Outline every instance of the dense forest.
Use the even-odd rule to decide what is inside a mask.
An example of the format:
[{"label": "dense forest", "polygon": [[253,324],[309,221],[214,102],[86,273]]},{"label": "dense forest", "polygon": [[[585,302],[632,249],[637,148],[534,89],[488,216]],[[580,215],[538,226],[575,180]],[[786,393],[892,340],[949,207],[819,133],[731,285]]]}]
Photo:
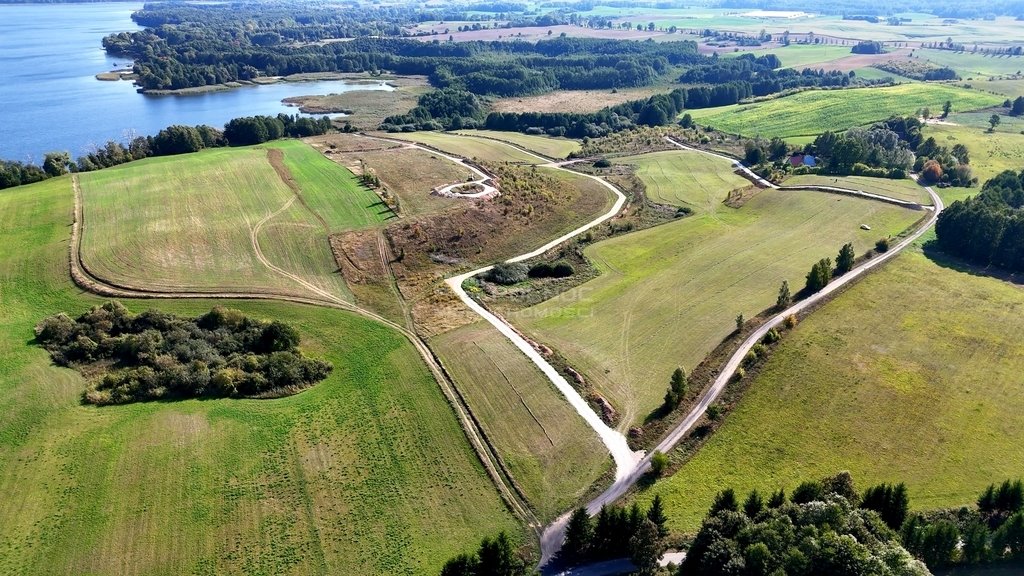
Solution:
[{"label": "dense forest", "polygon": [[[478,94],[513,96],[536,94],[556,89],[614,88],[649,85],[671,66],[701,61],[694,42],[630,42],[598,39],[556,38],[539,42],[426,42],[401,38],[403,22],[414,23],[419,19],[461,19],[458,13],[418,13],[410,7],[363,7],[345,10],[292,3],[261,5],[151,3],[133,16],[146,30],[113,34],[102,40],[107,52],[133,58],[139,84],[146,89],[178,89],[272,76],[320,72],[389,72],[427,75],[437,88],[456,87]],[[340,42],[321,42],[338,38],[354,40]]]},{"label": "dense forest", "polygon": [[125,143],[111,141],[74,161],[67,152],[53,152],[45,154],[42,166],[16,161],[0,160],[0,189],[33,183],[72,172],[87,172],[117,165],[149,157],[189,153],[208,148],[257,144],[286,137],[304,137],[325,134],[333,125],[327,116],[318,119],[294,115],[280,114],[276,116],[260,116],[237,118],[228,122],[223,131],[206,125],[195,126],[173,125],[161,130],[157,135],[138,136]]},{"label": "dense forest", "polygon": [[1024,169],[1019,173],[1006,171],[985,182],[980,193],[974,197],[954,202],[940,214],[936,225],[937,243],[942,250],[982,266],[994,265],[1013,272],[1024,272]]},{"label": "dense forest", "polygon": [[323,361],[306,358],[297,350],[299,336],[295,329],[279,321],[267,322],[247,317],[240,311],[218,307],[197,318],[183,318],[156,310],[133,315],[118,302],[109,302],[73,319],[63,313],[44,319],[35,327],[36,341],[47,349],[56,364],[77,368],[93,380],[82,398],[88,403],[101,405],[178,398],[256,396],[304,388],[327,377],[333,366]]}]

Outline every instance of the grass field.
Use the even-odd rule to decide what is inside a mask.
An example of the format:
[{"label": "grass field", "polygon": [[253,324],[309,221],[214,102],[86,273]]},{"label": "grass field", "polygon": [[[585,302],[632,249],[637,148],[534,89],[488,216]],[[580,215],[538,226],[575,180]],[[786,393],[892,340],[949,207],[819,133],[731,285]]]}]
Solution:
[{"label": "grass field", "polygon": [[1024,134],[1000,132],[990,134],[979,128],[964,126],[930,125],[924,130],[924,135],[933,137],[941,144],[951,147],[957,143],[962,143],[968,147],[971,157],[971,165],[974,174],[982,184],[988,179],[1005,170],[1013,170],[1018,171],[1024,167]]},{"label": "grass field", "polygon": [[565,159],[568,155],[581,149],[581,142],[566,138],[554,138],[545,136],[529,135],[516,132],[511,132],[480,130],[472,131],[460,131],[459,134],[491,138],[511,143],[536,153],[555,159]]},{"label": "grass field", "polygon": [[489,324],[481,321],[432,338],[431,344],[452,375],[473,412],[481,421],[487,435],[498,449],[516,481],[521,486],[542,520],[549,521],[577,503],[587,489],[612,464],[606,450],[597,437],[534,364]]},{"label": "grass field", "polygon": [[[0,299],[4,313],[0,318],[0,461],[0,570],[4,574],[435,574],[447,557],[470,548],[483,536],[503,529],[520,534],[472,452],[451,410],[413,348],[397,333],[341,311],[266,302],[219,302],[258,317],[281,319],[298,327],[306,353],[331,360],[336,369],[327,380],[302,394],[277,400],[217,400],[152,403],[100,408],[82,406],[78,400],[86,384],[75,371],[53,367],[45,351],[29,343],[35,322],[58,311],[81,312],[101,300],[84,294],[69,282],[67,250],[72,211],[71,180],[63,178],[0,193]],[[184,314],[198,314],[216,303],[209,301],[124,301],[133,311],[151,307]]]},{"label": "grass field", "polygon": [[923,205],[931,205],[931,199],[924,187],[909,179],[897,180],[856,176],[835,177],[820,175],[801,175],[788,178],[781,184],[785,186],[812,185],[831,186],[842,187],[919,203]]},{"label": "grass field", "polygon": [[938,111],[946,100],[951,100],[955,111],[967,111],[999,104],[1003,99],[990,94],[946,85],[914,83],[882,88],[866,88],[836,91],[808,91],[759,103],[689,111],[695,121],[727,132],[748,135],[791,137],[818,134],[828,130],[839,131],[885,119],[894,114],[911,115],[924,106]]},{"label": "grass field", "polygon": [[714,212],[728,191],[750,185],[749,180],[735,174],[722,162],[709,160],[709,156],[697,152],[679,151],[668,151],[618,159],[616,163],[635,165],[637,175],[644,181],[648,198],[655,202],[673,205],[686,206],[707,212]]},{"label": "grass field", "polygon": [[632,100],[645,99],[655,94],[668,92],[672,89],[656,85],[647,87],[610,90],[560,90],[541,95],[518,98],[504,98],[496,100],[492,106],[493,110],[499,112],[559,112],[570,110],[577,112],[594,112],[606,107],[623,103]]},{"label": "grass field", "polygon": [[[853,242],[858,254],[874,244],[879,237],[900,232],[920,218],[921,214],[887,204],[816,192],[761,191],[738,210],[718,205],[729,190],[710,191],[707,199],[694,205],[714,207],[714,211],[699,210],[695,216],[588,246],[585,253],[603,274],[577,290],[510,316],[513,323],[566,356],[624,416],[621,428],[642,420],[660,404],[671,372],[678,364],[692,370],[733,328],[737,313],[750,317],[774,303],[780,282],[786,278],[795,291],[803,286],[803,278],[812,263],[825,256],[834,257],[842,243]],[[676,169],[681,179],[690,160],[683,151]],[[726,161],[707,159],[727,173],[732,171]],[[864,223],[873,226],[869,233],[858,228]]]},{"label": "grass field", "polygon": [[274,144],[283,153],[284,163],[291,170],[299,199],[269,163],[267,149],[259,148],[209,150],[192,155],[149,159],[82,175],[85,224],[81,257],[92,273],[117,284],[168,290],[238,290],[265,291],[310,296],[308,289],[262,264],[251,239],[255,236],[270,262],[337,296],[348,297],[348,290],[335,265],[327,239],[328,232],[377,224],[392,215],[379,205],[375,194],[357,185],[349,172],[300,142]]},{"label": "grass field", "polygon": [[684,468],[640,497],[641,501],[662,494],[673,529],[695,532],[716,491],[729,485],[742,494],[755,487],[764,493],[781,487],[790,491],[801,481],[849,469],[861,488],[876,482],[907,482],[913,508],[924,509],[970,505],[989,482],[1018,477],[1024,452],[1024,397],[1020,393],[1020,374],[1024,366],[1024,304],[1021,286],[940,266],[913,248],[804,320],[777,350],[723,426]]},{"label": "grass field", "polygon": [[486,138],[477,138],[469,136],[463,136],[440,132],[415,132],[407,133],[386,134],[388,137],[397,138],[427,145],[447,153],[466,158],[487,161],[497,161],[520,162],[535,164],[543,162],[543,160],[507,144]]},{"label": "grass field", "polygon": [[978,81],[979,77],[990,76],[1018,75],[1024,72],[1024,56],[987,56],[983,54],[961,53],[944,50],[920,49],[915,52],[916,57],[926,59],[940,65],[949,67],[957,71],[964,79],[971,77]]},{"label": "grass field", "polygon": [[850,56],[850,46],[837,45],[813,44],[806,45],[790,44],[792,45],[765,51],[779,57],[782,62],[783,67],[796,69],[813,68],[815,64],[822,64]]},{"label": "grass field", "polygon": [[266,144],[267,148],[282,150],[284,157],[284,163],[295,180],[306,204],[326,222],[330,232],[334,232],[371,226],[393,216],[385,205],[381,204],[378,197],[362,185],[349,170],[325,158],[319,151],[297,140],[283,140]]}]

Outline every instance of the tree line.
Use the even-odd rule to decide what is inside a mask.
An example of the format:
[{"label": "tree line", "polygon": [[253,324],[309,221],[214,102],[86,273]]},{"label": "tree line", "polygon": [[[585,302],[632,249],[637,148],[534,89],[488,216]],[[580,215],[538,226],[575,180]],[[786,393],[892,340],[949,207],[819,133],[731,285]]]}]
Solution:
[{"label": "tree line", "polygon": [[942,250],[981,266],[994,265],[1013,272],[1024,271],[1024,169],[1020,173],[1005,171],[985,183],[980,193],[965,200],[957,200],[940,213],[936,226],[937,243]]},{"label": "tree line", "polygon": [[716,497],[680,569],[679,575],[754,575],[785,574],[790,576],[825,574],[858,576],[867,574],[928,575],[928,569],[957,564],[975,564],[1024,557],[1024,486],[1019,479],[991,485],[980,495],[975,506],[913,514],[905,484],[880,484],[858,493],[848,472],[828,478],[800,484],[788,498],[781,489],[766,498],[754,489],[741,504],[732,488],[721,491]]},{"label": "tree line", "polygon": [[74,320],[64,312],[44,319],[35,328],[36,341],[48,351],[56,364],[75,368],[90,376],[91,381],[83,396],[84,402],[100,405],[179,398],[255,396],[272,392],[304,388],[326,378],[333,368],[328,362],[304,357],[298,350],[299,334],[293,327],[280,321],[266,322],[249,317],[237,310],[217,307],[197,318],[185,318],[153,309],[134,316],[117,301],[95,306]]},{"label": "tree line", "polygon": [[138,136],[125,143],[110,141],[73,161],[68,152],[53,152],[45,154],[42,166],[24,162],[0,160],[0,189],[33,183],[72,172],[88,172],[146,158],[195,152],[208,148],[251,145],[287,137],[299,138],[324,134],[332,128],[331,119],[325,116],[319,119],[279,113],[277,116],[256,116],[231,119],[222,130],[204,125],[194,126],[172,125],[151,136]]}]

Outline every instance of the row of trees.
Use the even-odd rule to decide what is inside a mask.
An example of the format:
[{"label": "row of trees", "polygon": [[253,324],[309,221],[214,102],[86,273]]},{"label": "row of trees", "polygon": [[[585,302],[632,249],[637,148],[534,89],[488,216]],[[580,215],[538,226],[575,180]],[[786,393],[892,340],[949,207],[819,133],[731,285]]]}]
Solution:
[{"label": "row of trees", "polygon": [[596,517],[592,518],[584,507],[573,511],[567,526],[564,544],[556,560],[559,565],[572,566],[610,559],[630,557],[641,575],[653,574],[664,551],[664,538],[668,536],[667,519],[660,496],[656,496],[645,513],[636,502],[628,509],[620,506],[603,507]]},{"label": "row of trees", "polygon": [[[809,295],[821,290],[830,283],[833,278],[843,275],[852,270],[855,263],[856,257],[852,243],[847,243],[842,246],[837,256],[835,268],[833,268],[831,258],[824,258],[815,263],[807,274],[805,290]],[[783,291],[780,287],[780,301]],[[789,292],[787,284],[784,291]]]},{"label": "row of trees", "polygon": [[79,369],[94,378],[84,396],[85,402],[103,405],[173,398],[252,396],[278,390],[302,388],[324,379],[332,370],[330,363],[303,357],[298,350],[299,336],[295,329],[279,321],[265,322],[248,317],[236,310],[218,307],[197,318],[184,318],[154,310],[133,316],[119,302],[107,302],[74,319],[62,313],[46,318],[35,327],[36,341],[48,350],[55,363]]},{"label": "row of trees", "polygon": [[1024,172],[1005,171],[984,184],[981,193],[974,197],[954,202],[940,214],[936,226],[937,243],[942,250],[983,266],[994,265],[1016,272],[1024,270]]},{"label": "row of trees", "polygon": [[152,136],[139,136],[131,139],[125,144],[113,141],[86,154],[73,161],[67,152],[53,152],[45,154],[42,166],[19,162],[0,160],[0,189],[32,183],[73,172],[86,172],[109,167],[149,157],[173,155],[194,152],[208,148],[257,144],[285,137],[306,137],[325,133],[333,126],[327,116],[318,119],[294,115],[280,114],[276,116],[258,116],[238,118],[228,122],[223,131],[204,125],[195,126],[173,125]]},{"label": "row of trees", "polygon": [[533,576],[537,573],[529,568],[527,564],[516,552],[506,532],[500,532],[496,538],[485,537],[476,552],[461,554],[448,560],[440,572],[440,576]]}]

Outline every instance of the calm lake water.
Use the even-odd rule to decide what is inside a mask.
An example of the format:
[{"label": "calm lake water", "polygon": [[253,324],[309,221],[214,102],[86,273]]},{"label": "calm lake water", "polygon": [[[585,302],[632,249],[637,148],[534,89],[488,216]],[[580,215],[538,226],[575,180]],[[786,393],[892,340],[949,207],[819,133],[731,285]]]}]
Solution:
[{"label": "calm lake water", "polygon": [[138,94],[130,81],[104,82],[95,79],[95,74],[126,65],[126,60],[108,56],[101,48],[101,38],[109,33],[139,29],[129,17],[141,4],[119,3],[76,4],[0,5],[0,159],[40,161],[44,152],[67,149],[74,158],[109,140],[121,141],[129,134],[154,134],[170,124],[207,124],[218,127],[234,117],[258,114],[296,113],[296,109],[282,105],[281,99],[292,96],[334,93],[360,89],[391,89],[383,85],[352,85],[338,81],[291,83],[246,87],[208,94],[184,96],[149,96]]}]

